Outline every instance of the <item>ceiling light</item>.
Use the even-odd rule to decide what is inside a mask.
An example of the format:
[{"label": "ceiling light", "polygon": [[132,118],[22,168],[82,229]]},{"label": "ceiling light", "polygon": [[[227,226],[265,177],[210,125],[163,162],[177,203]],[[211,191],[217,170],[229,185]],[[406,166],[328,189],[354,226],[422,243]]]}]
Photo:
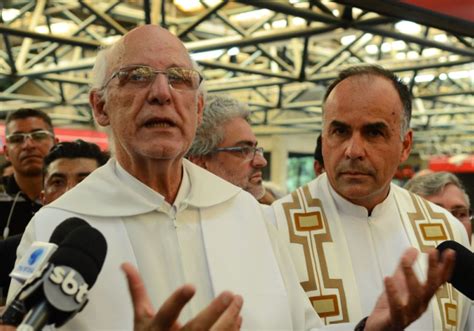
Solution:
[{"label": "ceiling light", "polygon": [[434,79],[434,75],[430,74],[426,74],[424,75],[417,75],[415,78],[415,82],[419,83],[424,82],[428,82],[433,80]]},{"label": "ceiling light", "polygon": [[395,28],[399,31],[403,33],[410,34],[416,34],[421,32],[421,27],[419,24],[409,21],[401,21],[395,24]]},{"label": "ceiling light", "polygon": [[279,20],[272,22],[272,27],[275,28],[285,28],[287,25],[287,21],[283,19],[281,20]]},{"label": "ceiling light", "polygon": [[386,43],[382,43],[381,48],[382,52],[388,52],[392,50],[392,46],[391,43],[385,42]]},{"label": "ceiling light", "polygon": [[400,50],[404,50],[406,48],[406,44],[405,42],[401,40],[397,40],[392,43],[392,49],[400,51]]},{"label": "ceiling light", "polygon": [[238,47],[234,47],[230,48],[227,52],[227,53],[229,56],[233,56],[239,54],[240,51]]},{"label": "ceiling light", "polygon": [[191,58],[195,61],[203,60],[216,59],[224,53],[225,51],[221,49],[217,49],[219,50],[205,51],[206,52],[191,53]]},{"label": "ceiling light", "polygon": [[[53,23],[50,25],[51,29],[51,33],[57,35],[66,35],[70,34],[70,31],[75,28],[75,24],[71,22],[66,21],[62,22]],[[48,26],[44,25],[39,25],[41,26],[36,26],[34,30],[39,33],[46,34],[50,33]]]},{"label": "ceiling light", "polygon": [[306,20],[302,18],[298,17],[293,17],[291,21],[293,23],[291,24],[296,26],[300,25],[304,25],[306,24]]},{"label": "ceiling light", "polygon": [[438,34],[433,37],[434,40],[438,42],[447,42],[448,40],[447,35],[445,34]]},{"label": "ceiling light", "polygon": [[447,75],[446,73],[442,73],[439,75],[439,79],[442,80],[446,80],[448,76]]},{"label": "ceiling light", "polygon": [[267,9],[258,9],[260,10],[255,10],[238,14],[232,16],[232,19],[236,21],[254,21],[269,17],[271,15],[271,11]]},{"label": "ceiling light", "polygon": [[354,35],[348,35],[341,37],[341,41],[340,39],[342,45],[348,45],[352,43],[356,38],[356,36]]},{"label": "ceiling light", "polygon": [[474,76],[474,70],[469,71],[467,70],[463,71],[456,71],[448,73],[449,78],[454,79],[470,78],[473,74]]},{"label": "ceiling light", "polygon": [[1,10],[1,15],[4,22],[9,22],[13,20],[20,12],[20,10],[12,8],[13,9],[5,9]]},{"label": "ceiling light", "polygon": [[379,51],[378,47],[376,45],[372,44],[365,46],[366,53],[367,52],[369,54],[377,54]]}]

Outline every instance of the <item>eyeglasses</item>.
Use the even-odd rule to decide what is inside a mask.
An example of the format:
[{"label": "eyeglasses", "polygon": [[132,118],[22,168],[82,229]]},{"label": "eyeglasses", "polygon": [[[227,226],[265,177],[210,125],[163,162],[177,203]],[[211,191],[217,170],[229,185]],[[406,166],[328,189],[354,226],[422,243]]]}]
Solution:
[{"label": "eyeglasses", "polygon": [[457,208],[450,210],[450,212],[453,216],[462,221],[467,221],[472,219],[472,210],[468,209],[469,208],[459,207],[461,208]]},{"label": "eyeglasses", "polygon": [[214,149],[214,152],[234,152],[239,153],[247,160],[252,160],[254,159],[256,154],[257,154],[263,157],[264,153],[264,151],[263,147],[241,146],[235,146],[231,147],[223,147]]},{"label": "eyeglasses", "polygon": [[38,130],[40,131],[35,131],[27,133],[16,133],[6,136],[6,139],[8,143],[13,144],[23,144],[26,140],[28,138],[36,142],[38,142],[54,137],[54,134],[46,130]]},{"label": "eyeglasses", "polygon": [[101,89],[104,90],[110,82],[113,79],[117,77],[119,81],[119,85],[123,86],[127,85],[131,86],[144,87],[149,85],[154,82],[155,79],[158,74],[163,74],[167,77],[168,83],[173,89],[180,90],[197,90],[199,87],[203,79],[199,72],[193,69],[174,67],[163,70],[157,70],[148,66],[128,66],[115,71],[106,82]]}]

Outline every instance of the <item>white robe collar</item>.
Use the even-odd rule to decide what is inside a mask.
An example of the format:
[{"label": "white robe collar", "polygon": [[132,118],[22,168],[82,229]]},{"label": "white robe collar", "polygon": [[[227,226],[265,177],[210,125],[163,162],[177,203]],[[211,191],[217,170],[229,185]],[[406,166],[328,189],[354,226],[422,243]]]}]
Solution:
[{"label": "white robe collar", "polygon": [[[120,217],[137,215],[160,209],[165,200],[163,196],[154,191],[119,167],[116,159],[112,159],[91,174],[74,189],[65,194],[45,208],[51,207],[66,210],[76,213],[102,217]],[[189,176],[188,183],[192,183],[193,187],[189,192],[188,196],[182,200],[187,204],[199,208],[212,206],[227,201],[239,193],[242,189],[227,182],[183,158],[184,176]],[[205,185],[212,180],[213,184],[212,190]]]}]

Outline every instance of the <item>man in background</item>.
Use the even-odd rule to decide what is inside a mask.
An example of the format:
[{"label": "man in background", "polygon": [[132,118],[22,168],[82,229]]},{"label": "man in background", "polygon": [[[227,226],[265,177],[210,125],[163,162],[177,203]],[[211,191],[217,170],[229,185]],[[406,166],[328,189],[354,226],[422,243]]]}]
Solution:
[{"label": "man in background", "polygon": [[[77,140],[73,142],[64,142],[54,145],[44,159],[43,172],[43,188],[41,192],[41,199],[43,206],[50,203],[75,186],[93,171],[107,162],[108,158],[107,153],[101,151],[99,147],[95,144],[86,142],[82,140]],[[9,237],[0,242],[0,305],[4,304],[4,300],[9,289],[10,279],[9,274],[12,270],[16,259],[16,251],[21,238],[21,234],[17,234]]]},{"label": "man in background", "polygon": [[[435,248],[443,240],[454,239],[467,246],[468,242],[465,231],[458,221],[443,209],[422,199],[391,183],[399,164],[408,158],[412,146],[413,134],[409,127],[411,112],[411,98],[408,88],[392,73],[378,66],[363,65],[345,69],[329,87],[323,99],[322,153],[324,158],[325,172],[313,181],[273,204],[278,228],[291,243],[293,257],[302,285],[314,307],[326,324],[356,322],[371,311],[373,302],[384,287],[386,275],[390,275],[398,264],[397,256],[410,247],[424,253]],[[466,298],[449,285],[444,285],[432,300],[428,310],[411,326],[410,330],[464,330],[470,305]],[[423,270],[426,260],[420,258],[416,264]]]},{"label": "man in background", "polygon": [[40,195],[42,188],[42,178],[43,160],[45,156],[57,140],[54,136],[52,121],[48,115],[42,111],[34,109],[20,109],[7,116],[5,127],[6,142],[4,146],[5,158],[13,164],[13,175],[1,178],[0,189],[0,234],[4,239],[11,235],[21,234],[32,217],[41,206]]},{"label": "man in background", "polygon": [[322,135],[320,134],[317,139],[314,154],[314,158],[313,167],[316,178],[317,177],[322,174],[325,170],[324,169],[324,162],[322,152]]},{"label": "man in background", "polygon": [[43,174],[43,189],[41,195],[43,205],[47,205],[78,184],[92,172],[99,167],[105,164],[109,158],[107,153],[101,151],[98,145],[81,140],[77,140],[72,142],[63,142],[54,146],[44,160]]},{"label": "man in background", "polygon": [[243,104],[229,97],[217,95],[209,95],[206,100],[202,123],[197,129],[196,136],[187,155],[190,161],[250,193],[258,200],[264,196],[265,192],[263,185],[262,169],[268,164],[263,155],[263,148],[257,147],[258,143],[249,121],[250,112]]},{"label": "man in background", "polygon": [[470,201],[464,187],[458,178],[454,174],[447,172],[435,172],[417,176],[408,181],[405,185],[405,189],[417,194],[426,199],[442,207],[447,210],[462,223],[466,230],[469,240],[471,240],[472,234],[472,226],[471,222],[472,218],[472,212],[470,209]]}]

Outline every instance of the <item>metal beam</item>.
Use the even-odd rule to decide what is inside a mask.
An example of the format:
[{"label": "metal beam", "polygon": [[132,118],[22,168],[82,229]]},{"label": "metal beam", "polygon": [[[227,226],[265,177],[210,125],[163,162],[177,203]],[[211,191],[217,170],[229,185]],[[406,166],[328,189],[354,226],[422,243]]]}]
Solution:
[{"label": "metal beam", "polygon": [[28,38],[45,41],[53,42],[57,42],[61,44],[84,47],[90,49],[96,49],[101,46],[101,42],[94,41],[87,39],[81,38],[67,37],[63,37],[56,35],[48,35],[27,30],[22,29],[12,28],[3,24],[0,24],[0,32],[5,33],[9,35]]},{"label": "metal beam", "polygon": [[79,0],[80,4],[96,16],[102,20],[105,24],[119,33],[123,35],[129,31],[108,15],[105,13],[98,10],[92,5],[83,0]]}]

